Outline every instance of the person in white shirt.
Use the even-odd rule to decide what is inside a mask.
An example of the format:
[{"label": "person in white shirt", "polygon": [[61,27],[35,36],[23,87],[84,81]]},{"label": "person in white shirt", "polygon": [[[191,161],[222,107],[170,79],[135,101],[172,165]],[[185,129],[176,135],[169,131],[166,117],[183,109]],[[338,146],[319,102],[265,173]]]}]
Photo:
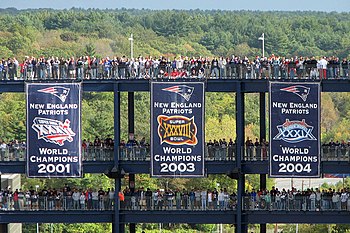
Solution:
[{"label": "person in white shirt", "polygon": [[74,190],[73,195],[72,193],[73,204],[73,208],[75,209],[79,209],[79,205],[80,195],[81,195],[79,191],[78,190]]},{"label": "person in white shirt", "polygon": [[112,188],[108,193],[108,209],[112,210],[114,205],[114,197],[115,199],[114,194],[115,196],[114,188]]},{"label": "person in white shirt", "polygon": [[201,193],[201,204],[202,210],[206,210],[207,208],[207,191],[205,190],[204,189]]},{"label": "person in white shirt", "polygon": [[347,209],[347,205],[348,197],[349,197],[348,193],[343,190],[342,191],[340,198],[341,204],[341,208],[342,210],[346,210]]},{"label": "person in white shirt", "polygon": [[220,210],[223,210],[224,209],[224,205],[225,197],[223,190],[221,189],[218,195],[218,199]]},{"label": "person in white shirt", "polygon": [[209,209],[213,209],[213,202],[211,201],[213,201],[212,197],[212,193],[209,189],[208,191],[208,195],[207,193],[208,201],[208,207]]},{"label": "person in white shirt", "polygon": [[326,57],[323,57],[318,61],[320,70],[319,75],[320,75],[320,79],[327,79],[327,67],[328,61],[327,63]]},{"label": "person in white shirt", "polygon": [[81,209],[84,210],[85,210],[85,194],[86,193],[82,192],[79,198],[80,204]]},{"label": "person in white shirt", "polygon": [[336,192],[334,190],[332,198],[332,209],[335,210],[339,210],[340,208],[339,209],[340,205],[340,195]]},{"label": "person in white shirt", "polygon": [[6,153],[7,148],[7,144],[3,141],[0,139],[0,161],[4,161]]},{"label": "person in white shirt", "polygon": [[226,67],[227,63],[225,58],[224,57],[220,57],[219,61],[220,77],[221,78],[226,78]]},{"label": "person in white shirt", "polygon": [[91,194],[92,196],[92,202],[93,208],[94,210],[98,210],[98,198],[99,200],[98,196],[98,192],[96,188]]},{"label": "person in white shirt", "polygon": [[311,207],[310,205],[310,210],[313,211],[315,211],[316,201],[316,196],[315,192],[311,192],[310,196],[309,196]]}]

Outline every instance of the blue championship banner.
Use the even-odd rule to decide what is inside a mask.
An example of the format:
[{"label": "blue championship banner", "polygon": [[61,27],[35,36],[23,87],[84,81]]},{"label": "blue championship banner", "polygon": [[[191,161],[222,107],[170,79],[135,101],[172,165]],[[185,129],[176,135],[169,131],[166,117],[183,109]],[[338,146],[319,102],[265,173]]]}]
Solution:
[{"label": "blue championship banner", "polygon": [[294,83],[270,82],[270,160],[269,173],[271,177],[320,177],[320,87],[319,83]]},{"label": "blue championship banner", "polygon": [[82,177],[81,167],[81,83],[26,83],[27,130],[27,177]]},{"label": "blue championship banner", "polygon": [[156,177],[201,177],[205,176],[204,169],[204,83],[200,82],[169,82],[165,83],[153,82],[151,84],[151,176]]}]

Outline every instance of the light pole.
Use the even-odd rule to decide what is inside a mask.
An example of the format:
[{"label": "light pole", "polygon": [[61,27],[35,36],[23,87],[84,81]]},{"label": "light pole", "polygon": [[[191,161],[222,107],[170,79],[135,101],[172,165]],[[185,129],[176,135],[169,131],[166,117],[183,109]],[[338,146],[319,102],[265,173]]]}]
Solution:
[{"label": "light pole", "polygon": [[131,34],[130,38],[127,39],[130,41],[130,50],[131,58],[130,59],[134,58],[133,57],[133,43],[134,39],[133,38],[133,34]]},{"label": "light pole", "polygon": [[264,58],[265,57],[264,54],[264,45],[265,37],[263,32],[261,36],[262,37],[260,37],[257,39],[262,41],[262,57]]},{"label": "light pole", "polygon": [[[36,223],[36,233],[39,233],[39,223]],[[38,189],[40,186],[39,185],[35,185],[36,191],[36,196],[37,194]]]}]

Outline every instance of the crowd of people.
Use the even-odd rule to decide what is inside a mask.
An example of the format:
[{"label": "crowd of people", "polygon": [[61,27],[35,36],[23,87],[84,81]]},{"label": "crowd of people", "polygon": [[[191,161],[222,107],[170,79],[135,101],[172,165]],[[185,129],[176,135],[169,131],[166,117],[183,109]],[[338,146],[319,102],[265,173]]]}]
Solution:
[{"label": "crowd of people", "polygon": [[270,190],[265,189],[259,190],[246,191],[243,198],[243,208],[246,210],[260,210],[279,211],[283,210],[288,211],[324,211],[335,210],[350,211],[350,189],[344,188],[340,190],[330,189],[309,188],[305,190],[299,190],[295,188],[287,189],[280,189],[274,187]]},{"label": "crowd of people", "polygon": [[[337,141],[331,140],[330,142],[326,142],[322,144],[321,151],[321,157],[323,161],[332,160],[349,160],[350,154],[350,139],[347,143],[345,140]],[[254,142],[248,137],[245,143],[245,147],[243,155],[243,160],[248,161],[267,160],[269,153],[269,143],[264,139],[260,141],[257,137]]]},{"label": "crowd of people", "polygon": [[14,140],[10,141],[7,144],[4,140],[0,139],[0,161],[19,161],[24,160],[25,157],[26,143],[25,141]]},{"label": "crowd of people", "polygon": [[340,59],[334,56],[326,57],[305,57],[297,56],[288,58],[278,56],[273,54],[268,57],[261,57],[257,56],[252,59],[245,57],[236,56],[226,57],[197,57],[177,56],[172,58],[163,56],[157,57],[148,56],[146,57],[140,55],[136,58],[127,58],[126,56],[97,58],[93,56],[85,56],[65,58],[51,57],[46,57],[42,56],[38,58],[31,56],[27,56],[23,59],[11,58],[0,60],[0,80],[67,79],[115,79],[138,78],[146,79],[155,78],[200,78],[204,79],[215,78],[258,79],[320,79],[349,78],[349,62],[346,58]]},{"label": "crowd of people", "polygon": [[45,187],[40,190],[35,189],[31,187],[27,190],[18,189],[12,190],[11,188],[0,190],[0,206],[1,210],[111,210],[114,208],[115,192],[113,188],[108,188],[107,190],[94,188],[70,188],[67,184],[60,188],[49,188]]},{"label": "crowd of people", "polygon": [[39,190],[31,187],[27,190],[17,189],[13,190],[10,188],[0,190],[0,209],[4,211],[9,210],[97,210],[101,211],[106,210],[113,210],[115,206],[116,195],[118,195],[120,209],[127,210],[221,210],[236,209],[237,198],[235,193],[229,193],[226,188],[218,190],[215,189],[211,190],[198,189],[184,190],[158,189],[154,190],[141,188],[133,190],[127,187],[122,191],[116,194],[113,188],[108,188],[107,190],[94,188],[81,188],[75,187],[71,188],[66,184],[61,188],[49,188],[45,187]]},{"label": "crowd of people", "polygon": [[[131,189],[128,187],[116,194],[113,188],[109,188],[105,190],[101,188],[79,188],[75,187],[71,188],[66,184],[61,188],[49,188],[45,187],[39,190],[31,187],[27,190],[18,189],[14,190],[10,188],[0,190],[0,209],[4,211],[9,210],[95,210],[102,211],[115,209],[115,204],[116,196],[118,196],[119,206],[121,210],[137,210],[141,211],[160,210],[198,210],[202,211],[209,210],[235,210],[237,206],[237,196],[235,192],[228,192],[226,188],[218,189],[205,189],[193,188],[195,189],[172,190],[168,188],[164,189],[153,189],[141,187],[137,189]],[[331,189],[309,188],[304,190],[300,190],[295,188],[287,189],[280,189],[273,187],[271,190],[265,189],[246,191],[243,196],[243,209],[250,211],[264,210],[273,211],[350,211],[350,188],[344,188],[339,190]]]},{"label": "crowd of people", "polygon": [[142,187],[133,191],[127,187],[123,192],[124,200],[121,204],[121,209],[134,210],[221,210],[236,209],[237,195],[233,192],[229,193],[226,188],[220,189],[198,189],[198,188],[186,190],[186,189],[181,190],[161,189],[152,190],[148,188],[146,190]]},{"label": "crowd of people", "polygon": [[227,142],[225,138],[217,140],[216,139],[212,140],[209,140],[206,145],[207,145],[207,156],[209,160],[235,160],[236,152],[236,142],[234,141],[230,138]]},{"label": "crowd of people", "polygon": [[350,156],[350,140],[347,142],[344,141],[346,140],[341,140],[341,142],[332,140],[331,141],[323,143],[322,146],[322,150],[323,158],[327,160],[349,160]]},{"label": "crowd of people", "polygon": [[257,137],[253,143],[253,140],[248,137],[247,138],[245,142],[245,149],[243,157],[243,160],[267,160],[268,156],[269,145],[268,142],[264,139],[263,138],[260,142],[258,138]]},{"label": "crowd of people", "polygon": [[[83,161],[110,161],[114,160],[114,140],[109,136],[103,140],[96,136],[94,140],[88,140],[84,139],[82,143],[82,157]],[[206,143],[205,158],[206,160],[223,161],[235,161],[237,154],[236,140],[222,138],[217,140],[210,140]],[[146,140],[144,136],[139,140],[134,139],[130,140],[121,140],[119,147],[120,156],[119,157],[120,160],[133,160],[144,161],[150,159],[150,145]],[[321,157],[323,161],[332,160],[349,160],[350,156],[350,141],[341,140],[340,142],[331,140],[322,144]],[[245,142],[245,146],[243,151],[242,158],[245,161],[263,161],[268,159],[269,149],[269,143],[264,139],[260,141],[257,137],[254,142],[248,137]],[[0,161],[24,161],[25,159],[26,141],[12,140],[7,143],[3,140],[0,139]]]},{"label": "crowd of people", "polygon": [[[104,139],[100,139],[97,135],[94,140],[90,140],[84,139],[82,142],[82,157],[83,161],[109,161],[114,160],[114,140],[109,136]],[[120,143],[120,160],[146,160],[146,156],[150,157],[149,156],[149,143],[145,141],[145,136],[138,141],[133,139],[126,142],[123,139]],[[0,138],[0,161],[23,161],[25,158],[25,153],[27,146],[25,141],[13,140],[6,142]]]}]

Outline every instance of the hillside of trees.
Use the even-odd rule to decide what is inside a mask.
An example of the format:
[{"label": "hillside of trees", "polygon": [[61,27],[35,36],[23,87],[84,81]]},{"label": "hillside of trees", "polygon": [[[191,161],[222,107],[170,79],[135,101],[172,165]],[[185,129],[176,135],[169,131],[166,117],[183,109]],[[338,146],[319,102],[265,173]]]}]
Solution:
[{"label": "hillside of trees", "polygon": [[297,55],[301,56],[320,55],[345,57],[349,55],[350,41],[350,13],[296,12],[263,12],[241,11],[202,11],[198,10],[186,11],[174,11],[166,10],[162,11],[140,10],[98,10],[94,9],[84,10],[79,9],[63,10],[52,10],[48,9],[36,10],[26,10],[2,9],[0,19],[0,54],[5,57],[9,56],[38,55],[80,55],[87,52],[88,44],[96,48],[96,53],[102,56],[110,55],[122,55],[129,54],[129,43],[128,38],[133,32],[135,41],[135,54],[159,56],[166,55],[210,56],[215,55],[230,56],[231,54],[253,56],[260,54],[261,42],[257,38],[264,32],[266,37],[266,54],[277,54],[281,56],[288,56]]},{"label": "hillside of trees", "polygon": [[[274,54],[281,56],[327,56],[350,57],[350,13],[298,12],[220,11],[216,10],[208,11],[193,10],[189,11],[171,10],[160,11],[127,9],[113,10],[80,9],[60,10],[45,9],[33,10],[0,9],[0,58],[16,57],[19,61],[25,56],[55,56],[62,57],[92,55],[99,57],[130,55],[130,33],[134,38],[134,56],[157,56],[164,55],[171,58],[178,55],[191,56],[230,56],[235,55],[253,57],[261,54],[261,42],[257,39],[265,32],[265,52],[267,56]],[[83,138],[91,140],[97,136],[104,138],[113,134],[113,95],[109,93],[84,93],[82,115]],[[350,93],[322,93],[322,108],[321,113],[322,141],[350,139],[350,115]],[[206,139],[235,138],[235,95],[231,93],[206,93]],[[16,139],[25,141],[26,131],[24,93],[17,94],[1,93],[0,98],[0,137],[6,141]],[[205,179],[149,179],[147,175],[138,175],[136,185],[153,188],[162,187],[167,183],[171,188],[178,188],[199,186],[211,188],[216,187],[217,183],[224,184],[231,192],[235,188],[236,182],[225,176],[210,176]],[[135,132],[138,139],[144,136],[149,140],[150,135],[149,116],[149,93],[135,93]],[[246,94],[246,135],[252,138],[259,137],[259,111],[257,94]],[[93,187],[101,184],[105,187],[112,186],[111,181],[102,175],[93,175],[86,174],[85,179],[68,179],[70,185]],[[63,181],[55,179],[23,179],[23,187],[38,184],[42,187],[47,186],[63,185]],[[127,139],[127,94],[122,92],[121,105],[122,138]],[[259,186],[258,176],[247,176],[247,189]],[[103,232],[111,226],[96,226],[95,232]],[[76,229],[90,229],[94,226],[86,225]],[[61,225],[56,225],[57,229],[63,229]],[[268,186],[273,185],[271,180]]]}]

